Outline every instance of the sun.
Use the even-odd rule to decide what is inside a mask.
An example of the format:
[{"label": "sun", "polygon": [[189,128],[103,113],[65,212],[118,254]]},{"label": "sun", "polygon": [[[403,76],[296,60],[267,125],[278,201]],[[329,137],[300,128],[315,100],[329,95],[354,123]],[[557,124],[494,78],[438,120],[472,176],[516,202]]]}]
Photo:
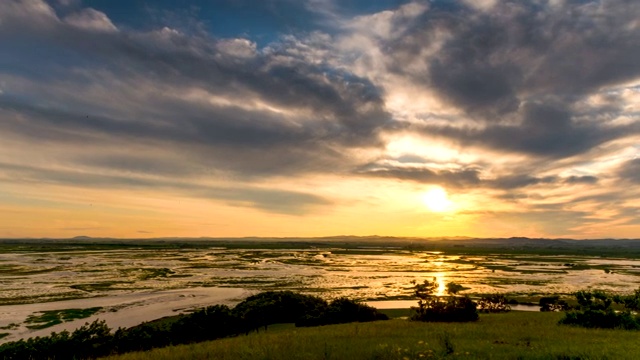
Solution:
[{"label": "sun", "polygon": [[423,197],[423,200],[428,209],[433,212],[445,212],[451,210],[453,204],[448,198],[446,190],[440,187],[434,187],[426,192]]}]

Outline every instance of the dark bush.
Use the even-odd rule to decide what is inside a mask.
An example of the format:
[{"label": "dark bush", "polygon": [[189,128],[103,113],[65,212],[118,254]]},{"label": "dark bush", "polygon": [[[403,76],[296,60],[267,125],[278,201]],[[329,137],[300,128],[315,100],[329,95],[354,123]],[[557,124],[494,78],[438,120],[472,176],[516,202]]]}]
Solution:
[{"label": "dark bush", "polygon": [[592,310],[588,309],[583,311],[571,311],[566,313],[564,318],[560,320],[560,324],[573,325],[590,328],[607,328],[614,329],[639,330],[640,328],[637,317],[633,316],[630,312],[625,311],[621,312],[616,312],[612,309],[602,310]]},{"label": "dark bush", "polygon": [[640,289],[636,289],[632,295],[626,296],[622,296],[618,295],[613,298],[614,302],[618,304],[622,304],[626,309],[633,311],[640,311]]},{"label": "dark bush", "polygon": [[237,305],[233,310],[234,315],[242,320],[242,325],[244,332],[258,329],[263,326],[266,331],[268,325],[278,323],[294,323],[305,317],[314,317],[318,316],[324,312],[329,305],[326,301],[318,297],[294,293],[290,291],[269,291],[249,297]]},{"label": "dark bush", "polygon": [[584,309],[595,310],[607,310],[613,302],[613,298],[603,291],[596,290],[594,291],[579,291],[574,294],[579,304],[580,308]]},{"label": "dark bush", "polygon": [[[580,306],[574,311],[570,311],[566,313],[564,318],[560,320],[561,324],[573,325],[590,328],[604,328],[634,330],[640,330],[640,319],[637,314],[633,314],[635,303],[633,298],[638,295],[638,289],[635,294],[629,297],[612,297],[601,291],[580,291],[574,294]],[[625,305],[624,311],[616,311],[610,307],[614,300]]]},{"label": "dark bush", "polygon": [[198,342],[216,339],[239,333],[243,330],[241,324],[241,319],[236,316],[228,306],[224,305],[215,305],[198,310],[188,315],[181,316],[176,322],[171,325],[170,331],[174,342],[179,344]]},{"label": "dark bush", "polygon": [[477,304],[466,296],[457,296],[449,294],[448,296],[436,296],[435,293],[439,286],[434,277],[434,281],[424,280],[423,284],[414,282],[414,291],[418,299],[418,307],[412,307],[413,313],[410,319],[416,321],[437,322],[461,322],[476,321],[478,318]]},{"label": "dark bush", "polygon": [[321,312],[314,315],[308,315],[296,321],[296,326],[314,326],[355,322],[366,322],[380,320],[388,320],[388,316],[379,312],[374,308],[346,298],[339,298],[334,300]]},{"label": "dark bush", "polygon": [[26,340],[21,340],[0,345],[0,358],[7,360],[40,359],[47,359],[51,358],[60,359],[76,359],[92,358],[109,355],[113,344],[113,338],[105,322],[97,320],[90,324],[88,323],[72,332],[65,331],[58,333],[53,332],[50,336],[30,338]]}]

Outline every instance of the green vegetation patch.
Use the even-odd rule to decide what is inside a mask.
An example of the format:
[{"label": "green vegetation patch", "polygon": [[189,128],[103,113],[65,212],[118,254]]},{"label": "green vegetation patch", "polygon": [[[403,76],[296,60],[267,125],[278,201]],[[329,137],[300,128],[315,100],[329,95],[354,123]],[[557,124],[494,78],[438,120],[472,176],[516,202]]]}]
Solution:
[{"label": "green vegetation patch", "polygon": [[1,330],[15,330],[19,328],[19,324],[15,323],[11,323],[5,326],[1,326],[0,329]]},{"label": "green vegetation patch", "polygon": [[514,272],[522,274],[551,274],[566,273],[566,270],[550,269],[522,269],[517,267],[517,265],[513,266],[504,265],[484,264],[479,264],[479,265],[495,272],[497,270],[507,272]]},{"label": "green vegetation patch", "polygon": [[166,278],[171,275],[175,274],[175,271],[172,270],[168,268],[145,268],[141,269],[142,274],[141,274],[137,277],[141,280],[147,280],[157,278]]},{"label": "green vegetation patch", "polygon": [[113,290],[117,290],[117,288],[114,288],[114,285],[123,284],[131,284],[131,282],[117,281],[104,281],[106,282],[93,283],[79,284],[71,285],[70,288],[83,291],[89,292],[104,291]]},{"label": "green vegetation patch", "polygon": [[0,275],[17,276],[32,275],[45,274],[51,272],[57,271],[61,269],[61,267],[48,267],[44,268],[32,267],[22,265],[10,264],[4,264],[0,266]]},{"label": "green vegetation patch", "polygon": [[65,322],[71,321],[73,320],[86,318],[94,314],[102,309],[102,307],[91,307],[93,308],[79,309],[65,309],[59,310],[41,311],[28,316],[25,322],[28,329],[43,329]]},{"label": "green vegetation patch", "polygon": [[4,338],[5,337],[11,335],[8,333],[0,333],[0,339]]},{"label": "green vegetation patch", "polygon": [[84,296],[78,294],[78,292],[71,291],[71,292],[48,295],[30,295],[14,296],[0,297],[0,306],[7,305],[27,304],[48,302],[66,300],[74,299],[83,298]]}]

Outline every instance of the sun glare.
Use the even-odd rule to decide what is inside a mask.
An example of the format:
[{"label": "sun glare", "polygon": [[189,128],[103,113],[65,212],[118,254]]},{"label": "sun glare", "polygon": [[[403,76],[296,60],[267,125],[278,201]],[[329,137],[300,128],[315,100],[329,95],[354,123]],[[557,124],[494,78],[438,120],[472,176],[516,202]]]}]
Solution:
[{"label": "sun glare", "polygon": [[447,191],[440,187],[435,187],[425,192],[423,199],[425,204],[430,211],[435,212],[443,212],[451,210],[452,206],[452,202],[448,198]]}]

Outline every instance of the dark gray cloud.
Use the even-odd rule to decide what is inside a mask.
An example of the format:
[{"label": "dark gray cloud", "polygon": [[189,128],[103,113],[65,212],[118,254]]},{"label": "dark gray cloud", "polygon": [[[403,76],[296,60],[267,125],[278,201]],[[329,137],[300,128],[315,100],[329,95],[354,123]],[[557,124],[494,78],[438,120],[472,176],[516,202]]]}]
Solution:
[{"label": "dark gray cloud", "polygon": [[379,166],[372,164],[358,170],[357,174],[375,177],[387,178],[410,181],[428,184],[438,184],[459,187],[466,187],[480,184],[479,173],[476,169],[448,170],[434,170],[418,167],[399,167]]},{"label": "dark gray cloud", "polygon": [[562,158],[584,153],[597,146],[610,141],[639,134],[640,130],[640,122],[615,126],[609,126],[595,122],[578,123],[572,120],[570,110],[557,103],[538,102],[522,104],[519,116],[522,121],[513,125],[488,125],[481,129],[452,126],[437,126],[425,125],[419,126],[419,130],[429,135],[442,136],[453,139],[462,145],[483,146],[501,150],[552,158]]},{"label": "dark gray cloud", "polygon": [[[555,5],[544,2],[503,1],[491,11],[484,12],[447,2],[435,2],[430,10],[410,24],[397,24],[405,29],[401,36],[388,44],[395,50],[391,55],[398,54],[404,61],[423,61],[430,67],[427,73],[409,73],[427,85],[435,85],[445,97],[470,110],[487,107],[516,110],[512,103],[523,96],[548,93],[576,95],[587,93],[605,86],[640,76],[640,46],[639,29],[634,24],[640,14],[640,10],[633,1],[619,0],[601,1],[573,1],[559,2]],[[420,49],[436,41],[436,29],[450,34],[434,58],[421,58]],[[396,71],[404,70],[399,66]]]},{"label": "dark gray cloud", "polygon": [[[570,176],[566,177],[556,176],[536,176],[515,173],[490,179],[482,179],[480,169],[442,170],[431,170],[423,167],[413,166],[395,166],[371,164],[359,169],[357,173],[363,175],[409,181],[426,184],[438,184],[451,187],[468,188],[490,188],[508,191],[537,185],[558,186],[565,184],[594,184],[598,182],[598,178],[594,176]],[[509,200],[528,198],[528,194],[515,194],[509,191],[502,199]]]},{"label": "dark gray cloud", "polygon": [[[50,12],[39,12],[17,2],[6,6],[0,30],[1,49],[5,54],[2,71],[25,81],[45,85],[51,91],[10,89],[0,98],[0,109],[9,119],[1,125],[4,131],[39,141],[58,141],[67,143],[121,145],[132,142],[152,147],[176,147],[180,153],[189,153],[196,167],[227,171],[244,178],[318,171],[336,171],[352,165],[345,153],[354,148],[380,146],[379,128],[390,120],[379,90],[370,81],[340,69],[329,68],[321,63],[312,64],[277,44],[263,50],[243,39],[217,39],[204,34],[184,34],[168,29],[148,32],[91,30],[69,24]],[[154,85],[182,91],[198,88],[210,95],[235,100],[235,104],[186,101],[180,94],[156,92],[145,98],[138,95],[153,90]],[[105,160],[105,154],[96,154],[94,165],[138,167],[142,171],[172,172],[180,164],[158,163],[142,164],[124,163],[115,159]],[[127,95],[110,97],[108,93],[109,81],[126,86],[134,100],[113,103]],[[103,98],[90,98],[82,92],[90,83],[106,81]],[[257,102],[278,110],[273,111],[251,105]],[[241,107],[242,99],[246,99],[247,107]],[[143,80],[137,89],[136,79]],[[41,62],[45,53],[48,61]]]},{"label": "dark gray cloud", "polygon": [[564,182],[568,184],[594,184],[598,182],[598,177],[586,175],[584,176],[571,176],[564,179]]},{"label": "dark gray cloud", "polygon": [[[401,36],[381,41],[381,47],[390,49],[389,69],[433,91],[444,100],[466,112],[467,116],[485,124],[481,130],[442,126],[436,127],[427,125],[425,131],[455,139],[461,144],[472,144],[542,156],[561,158],[585,152],[603,143],[640,132],[638,125],[608,126],[607,121],[621,111],[613,102],[605,109],[586,108],[577,101],[608,86],[624,83],[640,77],[640,29],[635,23],[640,15],[640,8],[634,2],[619,0],[599,1],[536,2],[504,1],[489,11],[482,11],[451,2],[434,2],[430,10],[409,23],[395,24]],[[425,56],[422,49],[441,43],[441,47],[433,55]]]},{"label": "dark gray cloud", "polygon": [[541,184],[552,184],[558,182],[558,177],[552,176],[539,177],[535,177],[527,175],[514,175],[510,176],[506,176],[499,178],[495,180],[489,181],[490,186],[496,188],[508,190]]}]

